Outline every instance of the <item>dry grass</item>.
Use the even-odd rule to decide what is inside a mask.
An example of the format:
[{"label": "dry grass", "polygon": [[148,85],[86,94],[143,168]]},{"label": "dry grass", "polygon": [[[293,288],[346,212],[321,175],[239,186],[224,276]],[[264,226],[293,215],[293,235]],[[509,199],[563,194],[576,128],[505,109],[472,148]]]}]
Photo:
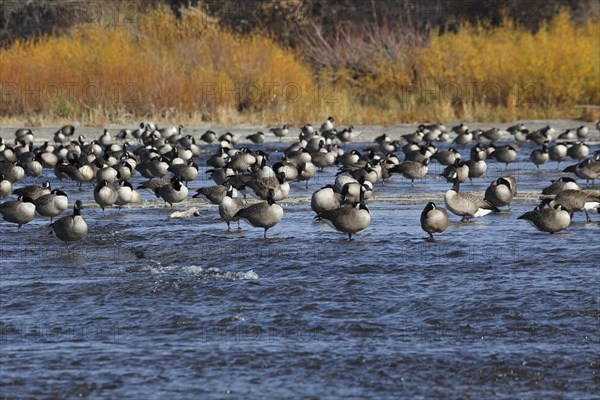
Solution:
[{"label": "dry grass", "polygon": [[158,9],[142,17],[136,27],[79,26],[63,37],[46,37],[33,41],[18,42],[0,54],[1,87],[0,118],[5,121],[19,120],[31,124],[76,120],[89,124],[124,123],[146,118],[154,120],[198,124],[207,122],[228,123],[299,123],[318,120],[331,113],[339,121],[351,123],[385,124],[397,122],[464,120],[501,121],[523,118],[558,118],[579,116],[581,112],[573,107],[577,104],[600,104],[600,25],[597,21],[576,27],[564,12],[534,33],[513,25],[508,19],[499,28],[463,25],[457,34],[431,33],[425,44],[414,41],[410,44],[388,41],[384,48],[363,43],[361,47],[352,47],[353,37],[348,37],[346,51],[355,48],[353,65],[343,58],[337,57],[334,66],[321,65],[317,73],[305,62],[302,54],[282,47],[263,34],[239,36],[220,28],[197,10],[187,12],[179,21],[166,9]]}]

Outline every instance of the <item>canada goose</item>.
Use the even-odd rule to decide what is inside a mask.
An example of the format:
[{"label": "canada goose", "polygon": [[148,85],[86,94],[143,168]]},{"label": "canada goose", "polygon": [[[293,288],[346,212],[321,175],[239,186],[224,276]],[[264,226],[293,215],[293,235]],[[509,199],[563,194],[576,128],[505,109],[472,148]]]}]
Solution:
[{"label": "canada goose", "polygon": [[426,159],[421,163],[413,161],[406,161],[388,170],[391,173],[398,173],[402,174],[404,178],[411,180],[411,185],[415,179],[423,179],[427,175],[428,169],[429,160]]},{"label": "canada goose", "polygon": [[445,166],[453,164],[457,158],[460,159],[461,157],[460,153],[453,147],[451,147],[447,150],[440,150],[433,154],[432,158],[436,159],[440,164]]},{"label": "canada goose", "polygon": [[[412,143],[417,145],[423,140],[425,133],[421,130],[417,130],[416,132],[405,134],[401,136],[408,144]],[[384,133],[384,134],[376,138],[375,140],[380,146],[384,144],[390,144],[395,142],[390,138]]]},{"label": "canada goose", "polygon": [[11,181],[5,178],[3,174],[0,174],[0,198],[2,198],[8,196],[12,194],[12,185]]},{"label": "canada goose", "polygon": [[417,129],[423,132],[424,134],[423,138],[426,142],[430,142],[439,141],[439,138],[442,132],[442,130],[439,125],[419,125]]},{"label": "canada goose", "polygon": [[94,198],[96,202],[101,208],[104,212],[105,207],[110,206],[116,203],[118,199],[118,185],[109,182],[103,179],[94,189]]},{"label": "canada goose", "polygon": [[[366,181],[374,184],[383,179],[383,169],[381,165],[378,161],[367,162],[367,163],[364,167],[360,168],[347,168],[345,167],[341,168],[338,174],[347,173],[353,178],[358,181]],[[389,170],[386,170],[386,176],[389,177]]]},{"label": "canada goose", "polygon": [[41,196],[45,195],[50,193],[51,189],[50,183],[46,180],[41,186],[33,185],[27,186],[20,188],[14,190],[14,194],[18,196],[28,197],[35,200]]},{"label": "canada goose", "polygon": [[549,156],[550,160],[559,162],[558,163],[560,166],[560,162],[564,161],[566,159],[567,155],[567,147],[566,143],[562,142],[561,143],[557,143],[549,148]]},{"label": "canada goose", "polygon": [[354,234],[365,229],[370,224],[371,220],[370,212],[365,203],[361,201],[351,206],[345,206],[334,209],[321,212],[314,218],[318,221],[326,220],[338,231],[348,234],[348,240],[352,240],[352,234]]},{"label": "canada goose", "polygon": [[72,125],[66,125],[58,129],[54,134],[54,142],[57,143],[63,143],[68,142],[73,135],[75,131],[75,127]]},{"label": "canada goose", "polygon": [[311,161],[306,162],[300,162],[297,166],[298,174],[297,181],[306,181],[306,188],[308,188],[308,181],[316,175],[317,169]]},{"label": "canada goose", "polygon": [[498,148],[494,147],[493,146],[494,150],[490,157],[495,158],[498,162],[505,163],[506,167],[507,167],[509,163],[512,163],[516,161],[517,153],[516,149],[510,145],[506,145]]},{"label": "canada goose", "polygon": [[254,164],[256,164],[257,160],[255,156],[249,152],[249,149],[245,148],[241,148],[239,152],[232,156],[227,166],[232,169],[236,172],[249,172]]},{"label": "canada goose", "polygon": [[559,135],[557,139],[562,140],[573,140],[577,138],[576,133],[576,132],[571,129],[567,129]]},{"label": "canada goose", "polygon": [[587,126],[580,126],[576,131],[579,139],[585,139],[587,138],[589,134],[589,130]]},{"label": "canada goose", "polygon": [[288,182],[286,181],[284,172],[280,171],[274,176],[268,177],[261,179],[253,179],[248,182],[248,186],[252,188],[257,197],[266,201],[272,189],[273,191],[273,201],[280,201],[286,199],[289,195],[290,187]]},{"label": "canada goose", "polygon": [[456,158],[453,164],[447,166],[440,175],[450,182],[454,180],[455,175],[460,183],[464,182],[469,177],[470,169],[468,163],[461,161],[460,158]]},{"label": "canada goose", "polygon": [[331,145],[327,145],[327,148],[323,148],[322,151],[314,152],[316,153],[311,154],[311,159],[312,163],[322,171],[325,168],[333,166],[335,164],[336,156],[331,150]]},{"label": "canada goose", "polygon": [[134,173],[134,168],[131,163],[124,160],[119,162],[119,163],[115,168],[117,172],[119,179],[127,181],[127,180],[131,179]]},{"label": "canada goose", "polygon": [[180,134],[183,128],[182,124],[177,126],[170,126],[162,128],[158,128],[156,129],[162,138],[168,138],[174,135]]},{"label": "canada goose", "polygon": [[121,179],[118,183],[118,187],[117,191],[118,193],[118,197],[114,204],[114,205],[118,206],[119,211],[123,206],[133,202],[132,201],[134,196],[134,189],[131,183]]},{"label": "canada goose", "polygon": [[246,139],[250,140],[252,143],[259,144],[263,143],[265,140],[265,134],[261,131],[256,132],[256,133],[249,135],[246,136]]},{"label": "canada goose", "polygon": [[483,160],[476,160],[472,159],[466,162],[469,169],[468,176],[471,181],[475,178],[479,178],[484,176],[487,170],[487,163]]},{"label": "canada goose", "polygon": [[6,179],[10,180],[13,183],[17,182],[24,178],[25,174],[24,168],[19,165],[17,161],[13,161],[11,162],[0,162],[0,174],[4,175]]},{"label": "canada goose", "polygon": [[34,200],[35,208],[38,214],[44,217],[50,217],[52,222],[53,218],[57,216],[61,213],[68,208],[68,197],[65,192],[55,189],[49,193],[41,196]]},{"label": "canada goose", "polygon": [[326,121],[322,124],[319,130],[321,133],[326,132],[332,131],[334,128],[334,118],[331,116],[329,116]]},{"label": "canada goose", "polygon": [[283,173],[286,181],[290,182],[296,180],[298,176],[298,171],[296,165],[290,162],[282,161],[283,162],[278,162],[274,164],[272,168],[275,174]]},{"label": "canada goose", "polygon": [[103,134],[99,137],[98,141],[102,146],[106,147],[112,144],[113,142],[113,140],[108,130],[106,129],[105,128]]},{"label": "canada goose", "polygon": [[366,181],[362,178],[357,180],[348,175],[339,175],[336,179],[334,190],[342,195],[343,203],[346,204],[352,204],[369,199],[373,193],[373,186],[371,182]]},{"label": "canada goose", "polygon": [[433,202],[429,202],[424,209],[421,214],[420,221],[422,229],[429,234],[430,240],[434,240],[433,233],[441,233],[447,229],[449,222],[447,211],[443,208],[438,208]]},{"label": "canada goose", "polygon": [[159,187],[154,190],[156,196],[162,198],[165,203],[165,208],[167,203],[173,208],[173,203],[178,203],[183,201],[187,196],[188,192],[188,188],[180,182],[179,178],[173,177],[169,184]]},{"label": "canada goose", "polygon": [[526,136],[527,140],[529,140],[533,142],[538,145],[541,145],[545,142],[551,140],[551,138],[549,133],[549,129],[541,129],[530,133]]},{"label": "canada goose", "polygon": [[451,128],[451,131],[457,134],[459,134],[467,132],[469,128],[464,123],[460,123],[460,124]]},{"label": "canada goose", "polygon": [[492,142],[493,143],[501,139],[501,132],[499,128],[495,127],[481,133],[479,136],[478,140],[479,140],[483,137]]},{"label": "canada goose", "polygon": [[15,138],[20,141],[22,141],[28,143],[32,143],[34,138],[34,135],[31,129],[25,128],[20,128],[15,131]]},{"label": "canada goose", "polygon": [[229,162],[230,161],[230,157],[227,152],[227,149],[221,148],[216,153],[210,156],[206,162],[207,165],[212,167],[215,168],[222,168],[226,166]]},{"label": "canada goose", "polygon": [[33,153],[28,153],[21,156],[20,161],[23,168],[26,176],[37,178],[42,174],[43,170],[43,164],[39,161],[38,156]]},{"label": "canada goose", "polygon": [[147,166],[148,171],[150,175],[150,177],[159,178],[166,176],[169,171],[169,163],[167,158],[160,156],[154,156],[150,161]]},{"label": "canada goose", "polygon": [[333,185],[327,185],[322,188],[314,192],[311,198],[311,207],[314,212],[318,214],[324,211],[332,210],[341,207],[344,201],[344,196],[340,193],[335,192]]},{"label": "canada goose", "polygon": [[359,151],[355,150],[351,150],[350,152],[347,152],[342,155],[338,157],[338,162],[343,166],[350,166],[354,165],[359,162],[361,158],[361,154]]},{"label": "canada goose", "polygon": [[96,173],[96,167],[91,164],[84,163],[80,165],[75,162],[71,163],[63,159],[60,163],[57,163],[54,170],[55,174],[59,180],[65,179],[69,179],[77,181],[80,189],[83,183],[90,182],[94,177]]},{"label": "canada goose", "polygon": [[514,136],[516,141],[519,142],[525,142],[527,139],[527,135],[529,134],[529,130],[527,129],[523,123],[518,123],[518,124],[508,127],[507,130],[510,134]]},{"label": "canada goose", "polygon": [[101,182],[102,180],[106,180],[107,182],[111,182],[111,183],[116,181],[118,176],[119,175],[117,170],[111,166],[105,165],[99,168],[96,172],[96,180],[97,182]]},{"label": "canada goose", "polygon": [[567,208],[572,213],[578,211],[582,211],[585,213],[587,222],[591,222],[588,212],[588,210],[594,210],[600,207],[600,193],[596,192],[596,193],[578,190],[566,189],[568,190],[563,190],[556,194],[554,198],[550,197],[542,197],[542,201],[540,207],[547,205],[553,206],[556,204],[560,204]]},{"label": "canada goose", "polygon": [[198,166],[191,160],[190,160],[183,164],[172,164],[168,169],[172,174],[180,180],[187,183],[196,179],[198,175],[198,170],[199,170]]},{"label": "canada goose", "polygon": [[494,206],[499,207],[510,205],[514,195],[511,188],[512,184],[508,179],[504,177],[500,177],[489,185],[485,192],[484,199]]},{"label": "canada goose", "polygon": [[200,138],[200,140],[204,141],[205,143],[210,144],[214,142],[216,140],[217,136],[215,132],[211,130],[208,130],[202,134]]},{"label": "canada goose", "polygon": [[230,132],[226,132],[218,137],[218,141],[221,142],[226,142],[233,146],[237,143],[237,136]]},{"label": "canada goose", "polygon": [[548,146],[548,142],[544,142],[542,149],[537,149],[532,152],[530,156],[531,161],[535,164],[539,171],[539,166],[546,163],[549,159]]},{"label": "canada goose", "polygon": [[298,139],[302,140],[309,140],[317,134],[317,133],[315,129],[311,124],[306,124],[301,128],[301,132]]},{"label": "canada goose", "polygon": [[227,188],[226,194],[223,198],[219,204],[219,214],[223,220],[227,223],[228,231],[230,230],[230,221],[238,221],[238,229],[241,229],[239,222],[239,217],[236,217],[236,215],[240,210],[244,208],[243,202],[234,195],[238,192],[230,185]]},{"label": "canada goose", "polygon": [[350,126],[340,131],[336,134],[338,140],[342,142],[342,143],[346,143],[351,142],[356,134],[360,134],[360,132],[356,133],[354,131],[354,126],[350,125]]},{"label": "canada goose", "polygon": [[72,215],[62,217],[50,225],[54,233],[59,239],[65,243],[68,251],[70,251],[68,244],[81,239],[88,233],[88,228],[87,224],[81,215],[81,210],[83,207],[81,200],[77,200],[74,205],[73,211]]},{"label": "canada goose", "polygon": [[492,212],[499,212],[499,210],[488,201],[473,194],[467,193],[459,192],[459,187],[460,183],[457,178],[457,174],[455,174],[452,188],[446,192],[444,199],[447,209],[456,215],[462,217],[461,222],[486,215]]},{"label": "canada goose", "polygon": [[[38,148],[37,156],[40,162],[44,168],[53,168],[57,164],[58,160],[57,155],[53,152],[54,150],[52,146],[47,146],[47,150],[42,149],[43,145],[42,147]],[[49,144],[45,141],[45,145]]]},{"label": "canada goose", "polygon": [[537,207],[532,211],[527,212],[516,219],[525,219],[533,225],[537,230],[544,232],[555,233],[567,228],[571,222],[571,215],[567,208],[557,203],[553,208],[541,208]]},{"label": "canada goose", "polygon": [[555,195],[564,190],[581,190],[581,188],[573,178],[567,177],[562,177],[557,180],[553,181],[552,180],[552,184],[542,190],[542,195]]},{"label": "canada goose", "polygon": [[196,194],[193,195],[193,198],[198,198],[203,195],[211,204],[219,205],[224,198],[227,194],[228,191],[231,187],[233,190],[233,198],[237,197],[238,194],[236,189],[227,181],[224,184],[197,189]]},{"label": "canada goose", "polygon": [[458,133],[453,142],[460,146],[464,146],[471,142],[473,139],[473,132],[466,130],[459,133]]},{"label": "canada goose", "polygon": [[571,158],[575,160],[581,160],[586,158],[589,154],[589,147],[583,142],[577,142],[570,146],[567,150],[567,155]]},{"label": "canada goose", "polygon": [[270,189],[266,201],[251,205],[238,211],[235,215],[236,218],[245,219],[251,226],[264,228],[264,238],[267,238],[267,230],[279,223],[282,218],[284,213],[282,208],[273,200],[274,190]]},{"label": "canada goose", "polygon": [[21,231],[21,226],[31,221],[35,215],[35,206],[33,200],[28,197],[19,196],[17,200],[8,201],[0,204],[0,212],[6,222],[18,224],[18,231]]},{"label": "canada goose", "polygon": [[288,134],[289,130],[289,126],[287,124],[282,127],[283,128],[275,127],[277,128],[272,128],[268,131],[271,133],[273,133],[273,135],[279,138],[281,143],[282,138]]},{"label": "canada goose", "polygon": [[593,185],[595,180],[600,174],[600,161],[594,161],[587,159],[580,163],[568,167],[563,170],[563,172],[567,172],[574,173],[579,177],[586,180],[586,185],[591,180]]}]

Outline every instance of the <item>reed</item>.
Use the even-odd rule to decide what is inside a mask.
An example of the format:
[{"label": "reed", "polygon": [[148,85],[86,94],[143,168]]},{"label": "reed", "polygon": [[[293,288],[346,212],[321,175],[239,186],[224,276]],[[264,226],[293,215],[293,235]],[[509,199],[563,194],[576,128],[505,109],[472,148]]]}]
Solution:
[{"label": "reed", "polygon": [[90,124],[129,123],[145,118],[161,121],[196,123],[298,123],[320,120],[329,114],[346,123],[387,124],[401,122],[463,120],[501,121],[525,118],[559,118],[580,116],[576,104],[600,104],[600,24],[593,20],[580,27],[571,22],[567,13],[561,13],[534,33],[505,20],[500,26],[464,25],[455,33],[431,32],[425,43],[388,45],[383,52],[363,46],[362,72],[348,64],[312,67],[300,48],[295,50],[283,47],[264,34],[237,35],[221,27],[198,10],[189,10],[179,20],[167,9],[159,8],[142,16],[135,26],[78,25],[63,36],[46,36],[34,40],[18,41],[0,53],[0,120],[34,123],[75,120]]}]

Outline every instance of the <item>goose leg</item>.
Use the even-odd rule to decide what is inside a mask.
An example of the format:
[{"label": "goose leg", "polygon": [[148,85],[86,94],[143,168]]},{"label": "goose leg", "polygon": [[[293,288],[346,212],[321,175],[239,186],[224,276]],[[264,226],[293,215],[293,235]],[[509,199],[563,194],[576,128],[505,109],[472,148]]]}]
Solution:
[{"label": "goose leg", "polygon": [[584,211],[586,216],[586,220],[588,223],[592,222],[591,218],[589,216],[588,212],[584,207]]},{"label": "goose leg", "polygon": [[226,221],[228,229],[228,231],[231,231],[230,224],[230,222],[228,221]]},{"label": "goose leg", "polygon": [[267,236],[267,232],[268,228],[265,228],[264,233],[264,237],[266,240]]}]

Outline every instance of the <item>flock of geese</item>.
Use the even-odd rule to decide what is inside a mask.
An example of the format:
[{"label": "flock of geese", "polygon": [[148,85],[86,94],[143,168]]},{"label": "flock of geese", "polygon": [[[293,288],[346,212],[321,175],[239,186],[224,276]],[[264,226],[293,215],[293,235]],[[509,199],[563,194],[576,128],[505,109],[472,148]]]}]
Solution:
[{"label": "flock of geese", "polygon": [[[200,169],[196,163],[202,152],[210,152],[206,163],[214,185],[197,189],[193,197],[203,197],[218,207],[219,215],[231,230],[231,222],[247,221],[251,226],[263,229],[264,235],[283,219],[284,209],[277,203],[289,197],[293,182],[308,184],[321,171],[328,168],[338,168],[336,179],[313,193],[310,204],[316,220],[326,222],[338,231],[348,235],[348,239],[369,226],[371,217],[367,202],[373,195],[377,184],[397,174],[414,183],[428,175],[430,162],[438,162],[444,169],[441,175],[452,185],[444,195],[445,209],[429,201],[421,215],[421,227],[433,241],[433,233],[442,233],[449,225],[448,211],[466,221],[499,211],[500,207],[509,206],[517,191],[516,179],[509,175],[493,180],[482,197],[459,189],[467,179],[484,179],[490,158],[507,166],[516,162],[521,143],[532,142],[538,147],[530,153],[529,160],[538,167],[553,160],[558,166],[569,158],[576,163],[561,170],[593,184],[600,174],[600,150],[592,154],[586,141],[591,133],[586,125],[559,133],[549,126],[531,132],[521,123],[507,129],[471,130],[463,123],[448,130],[443,124],[420,125],[414,132],[394,139],[384,133],[363,151],[343,149],[360,135],[352,126],[337,130],[331,116],[319,127],[303,125],[296,140],[276,158],[260,146],[269,134],[281,139],[292,134],[288,125],[249,135],[245,138],[262,149],[252,151],[248,146],[238,146],[239,137],[229,132],[219,135],[210,129],[198,138],[183,132],[183,126],[159,127],[150,122],[141,123],[137,129],[124,129],[112,136],[107,129],[96,139],[88,140],[70,124],[55,131],[53,140],[36,145],[33,130],[25,128],[16,130],[14,141],[0,139],[0,198],[17,196],[0,204],[0,212],[6,222],[17,224],[19,229],[37,216],[49,218],[52,232],[67,245],[85,237],[89,229],[81,213],[84,204],[80,200],[74,201],[72,214],[58,218],[69,206],[69,197],[63,190],[51,187],[50,182],[13,188],[24,177],[38,178],[45,169],[52,169],[58,181],[71,180],[80,185],[94,185],[94,201],[104,210],[109,207],[121,208],[142,201],[141,190],[148,190],[171,206],[187,199],[190,193],[187,185],[198,178]],[[588,211],[600,212],[599,191],[583,190],[572,176],[562,176],[542,191],[539,206],[517,218],[529,221],[540,231],[554,233],[569,227],[574,212],[584,212],[590,222]],[[261,201],[250,205],[246,200],[249,192]],[[136,187],[131,182],[138,173],[145,180]],[[464,161],[460,151],[467,148],[470,158]],[[511,137],[510,144],[498,145],[497,141]],[[452,142],[451,147],[439,146],[443,142]],[[600,120],[595,127],[600,131]]]}]

